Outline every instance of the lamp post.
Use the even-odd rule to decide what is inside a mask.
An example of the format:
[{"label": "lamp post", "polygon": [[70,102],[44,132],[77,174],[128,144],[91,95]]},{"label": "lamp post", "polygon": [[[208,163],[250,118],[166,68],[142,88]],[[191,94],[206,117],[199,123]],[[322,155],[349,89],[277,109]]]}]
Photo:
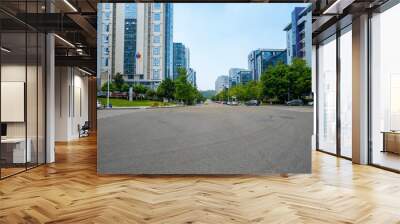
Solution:
[{"label": "lamp post", "polygon": [[110,72],[108,72],[107,83],[107,108],[109,108],[110,104],[109,100],[110,96]]}]

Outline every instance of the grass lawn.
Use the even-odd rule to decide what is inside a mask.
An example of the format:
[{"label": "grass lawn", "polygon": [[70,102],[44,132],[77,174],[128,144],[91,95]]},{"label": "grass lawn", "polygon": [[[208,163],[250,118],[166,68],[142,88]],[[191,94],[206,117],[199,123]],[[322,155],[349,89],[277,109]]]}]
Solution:
[{"label": "grass lawn", "polygon": [[[164,106],[175,105],[172,103],[166,103],[158,101],[148,100],[135,100],[131,101],[123,99],[116,99],[110,98],[110,103],[111,103],[113,107],[128,107],[147,106]],[[98,98],[98,99],[102,105],[106,105],[107,103],[107,98]]]}]

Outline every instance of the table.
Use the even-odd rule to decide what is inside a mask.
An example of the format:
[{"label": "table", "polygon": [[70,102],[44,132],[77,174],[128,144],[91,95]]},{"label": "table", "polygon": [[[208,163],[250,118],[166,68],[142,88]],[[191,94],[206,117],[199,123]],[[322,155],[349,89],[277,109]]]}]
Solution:
[{"label": "table", "polygon": [[[31,162],[31,139],[19,138],[7,138],[5,139],[1,139],[2,150],[2,154],[8,151],[12,152],[12,161],[9,161],[16,164],[21,163]],[[25,146],[27,141],[28,143],[25,152]],[[9,146],[13,146],[14,147],[10,150]],[[4,150],[3,146],[4,147],[6,148]],[[2,156],[4,159],[3,155]]]}]

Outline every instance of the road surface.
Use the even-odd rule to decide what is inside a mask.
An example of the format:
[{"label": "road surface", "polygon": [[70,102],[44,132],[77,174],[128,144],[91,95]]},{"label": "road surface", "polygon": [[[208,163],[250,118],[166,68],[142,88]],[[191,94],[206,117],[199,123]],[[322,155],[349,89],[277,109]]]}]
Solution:
[{"label": "road surface", "polygon": [[259,174],[282,173],[302,173],[311,171],[311,149],[312,119],[313,115],[311,107],[263,106],[254,107],[211,104],[199,106],[134,110],[130,109],[120,110],[98,110],[98,174]]}]

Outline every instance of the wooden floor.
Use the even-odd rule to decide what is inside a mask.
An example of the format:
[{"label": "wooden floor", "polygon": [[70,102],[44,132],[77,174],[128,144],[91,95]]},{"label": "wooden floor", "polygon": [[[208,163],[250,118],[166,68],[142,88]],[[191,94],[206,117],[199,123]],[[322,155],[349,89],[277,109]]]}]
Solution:
[{"label": "wooden floor", "polygon": [[57,144],[56,163],[40,167],[4,180],[0,181],[0,223],[173,223],[336,223],[400,223],[400,175],[368,166],[353,165],[348,161],[318,152],[313,152],[313,175],[291,175],[287,178],[278,176],[105,176],[101,177],[96,175],[96,139],[91,137],[83,140],[66,144]]}]

